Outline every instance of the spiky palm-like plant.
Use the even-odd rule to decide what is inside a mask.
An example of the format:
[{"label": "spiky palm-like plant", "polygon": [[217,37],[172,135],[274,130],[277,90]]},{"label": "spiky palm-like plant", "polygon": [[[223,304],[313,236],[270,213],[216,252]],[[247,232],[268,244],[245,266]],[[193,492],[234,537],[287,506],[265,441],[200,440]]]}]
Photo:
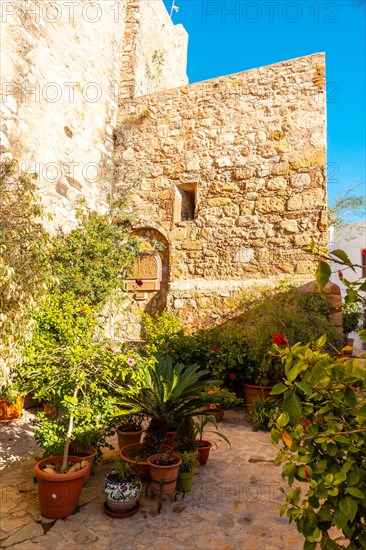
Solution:
[{"label": "spiky palm-like plant", "polygon": [[208,394],[207,390],[219,381],[207,379],[210,374],[209,370],[201,370],[198,365],[186,366],[178,364],[173,366],[172,359],[169,357],[165,359],[158,358],[155,364],[144,369],[142,387],[138,395],[129,392],[123,393],[119,402],[122,414],[128,414],[141,413],[152,418],[147,430],[141,451],[139,455],[142,460],[158,452],[165,438],[170,425],[174,422],[181,422],[185,418],[204,413],[204,410],[214,403],[219,403],[223,396],[218,393]]}]

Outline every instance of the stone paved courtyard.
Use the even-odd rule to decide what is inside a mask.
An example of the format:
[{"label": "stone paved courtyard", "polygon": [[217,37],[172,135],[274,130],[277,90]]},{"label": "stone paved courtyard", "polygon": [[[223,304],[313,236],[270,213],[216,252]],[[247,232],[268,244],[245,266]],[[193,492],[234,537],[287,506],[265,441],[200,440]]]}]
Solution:
[{"label": "stone paved courtyard", "polygon": [[220,429],[231,438],[232,449],[218,439],[218,449],[212,449],[208,464],[197,471],[192,492],[185,495],[185,499],[164,496],[161,514],[157,515],[157,498],[152,499],[146,496],[144,490],[140,498],[140,509],[134,517],[123,519],[113,519],[105,515],[103,508],[103,482],[105,473],[111,468],[118,455],[112,451],[106,452],[102,463],[96,466],[94,474],[84,487],[77,512],[65,520],[49,520],[40,515],[37,492],[37,487],[33,482],[33,467],[40,452],[32,438],[31,420],[35,412],[28,410],[19,421],[0,425],[1,461],[1,524],[0,535],[1,547],[24,550],[61,549],[78,549],[85,546],[90,550],[108,549],[113,550],[187,550],[301,550],[303,541],[293,525],[289,526],[286,519],[279,517],[278,512],[282,498],[279,488],[282,483],[279,467],[272,462],[277,450],[270,444],[269,433],[253,432],[243,412],[227,412]]}]

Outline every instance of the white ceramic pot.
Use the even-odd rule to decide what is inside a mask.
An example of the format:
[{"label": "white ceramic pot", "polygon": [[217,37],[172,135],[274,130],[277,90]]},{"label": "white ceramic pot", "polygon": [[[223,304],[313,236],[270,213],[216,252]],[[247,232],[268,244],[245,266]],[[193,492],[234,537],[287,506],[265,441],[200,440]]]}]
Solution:
[{"label": "white ceramic pot", "polygon": [[110,510],[118,512],[132,508],[137,502],[142,488],[142,484],[139,480],[127,481],[114,481],[113,476],[117,473],[114,469],[106,476],[105,483],[105,491],[106,502]]}]

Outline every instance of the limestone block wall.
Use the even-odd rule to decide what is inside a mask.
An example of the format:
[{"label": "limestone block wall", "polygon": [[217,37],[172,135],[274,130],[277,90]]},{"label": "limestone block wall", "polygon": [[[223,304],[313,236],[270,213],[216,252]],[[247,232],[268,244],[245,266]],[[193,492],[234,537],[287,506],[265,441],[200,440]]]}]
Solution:
[{"label": "limestone block wall", "polygon": [[[55,213],[54,226],[61,225],[67,229],[72,224],[75,201],[78,197],[85,197],[92,208],[102,209],[110,186],[111,174],[107,160],[113,153],[113,132],[116,122],[118,99],[114,89],[119,80],[121,64],[124,18],[116,14],[117,3],[107,0],[100,0],[94,3],[74,2],[71,10],[70,3],[46,3],[38,0],[34,2],[3,2],[1,79],[2,83],[3,147],[25,163],[27,168],[39,172],[39,184],[47,207]],[[123,14],[124,0],[118,5]],[[4,20],[4,5],[9,6]]]},{"label": "limestone block wall", "polygon": [[106,208],[113,178],[114,132],[116,128],[118,105],[123,99],[125,80],[133,82],[134,90],[153,91],[187,83],[186,60],[187,34],[181,26],[174,27],[162,1],[108,0],[61,2],[45,2],[41,0],[18,2],[3,0],[1,4],[2,31],[1,36],[1,152],[9,152],[23,162],[22,169],[36,171],[39,175],[39,185],[47,208],[55,214],[50,226],[68,229],[73,226],[76,200],[84,197],[91,208],[102,211]]},{"label": "limestone block wall", "polygon": [[[313,239],[322,246],[326,246],[326,199],[325,70],[323,53],[308,56],[237,74],[134,99],[129,104],[128,113],[130,117],[126,125],[126,112],[121,109],[117,136],[118,190],[128,195],[131,206],[138,215],[138,226],[152,227],[167,234],[170,248],[169,308],[189,322],[195,321],[197,298],[206,296],[205,315],[214,315],[219,305],[228,308],[246,282],[252,279],[269,279],[289,275],[297,277],[301,282],[314,278],[315,261],[301,249]],[[184,191],[194,200],[194,219],[184,219],[181,209]]]},{"label": "limestone block wall", "polygon": [[188,80],[186,72],[188,39],[188,35],[182,24],[174,25],[162,1],[131,0],[127,2],[126,13],[126,33],[121,80],[120,98],[122,102],[128,99],[168,89],[187,84]]}]

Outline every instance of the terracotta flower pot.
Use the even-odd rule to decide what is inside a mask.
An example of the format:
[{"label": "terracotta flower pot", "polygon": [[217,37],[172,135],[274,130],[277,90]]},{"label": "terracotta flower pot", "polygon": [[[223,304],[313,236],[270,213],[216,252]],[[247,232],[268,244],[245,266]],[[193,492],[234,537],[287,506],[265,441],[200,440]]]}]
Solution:
[{"label": "terracotta flower pot", "polygon": [[162,487],[162,493],[170,493],[176,489],[179,467],[182,461],[180,459],[176,464],[168,465],[162,465],[154,464],[153,461],[161,456],[161,454],[156,454],[148,458],[148,462],[150,467],[150,474],[152,482],[152,487],[153,491],[160,492],[161,488],[160,480],[163,482]]},{"label": "terracotta flower pot", "polygon": [[[47,464],[52,464],[61,463],[63,457],[61,456],[50,457],[43,460],[36,464],[33,472],[38,479],[38,490],[41,512],[44,517],[54,519],[66,518],[75,512],[84,482],[85,475],[90,468],[89,462],[86,467],[76,472],[63,474],[46,473],[41,468]],[[68,460],[74,462],[82,462],[84,458],[69,455]]]},{"label": "terracotta flower pot", "polygon": [[129,445],[137,443],[140,443],[143,430],[132,432],[127,432],[120,430],[118,426],[116,429],[118,439],[119,451],[128,445]]},{"label": "terracotta flower pot", "polygon": [[[246,407],[250,407],[255,399],[258,397],[270,397],[270,392],[272,391],[273,385],[261,386],[247,383],[243,383],[244,392],[245,398]],[[272,397],[275,399],[275,396]]]},{"label": "terracotta flower pot", "polygon": [[18,396],[15,404],[9,403],[8,399],[4,398],[0,399],[0,421],[7,421],[17,419],[21,416],[24,401],[24,397]]},{"label": "terracotta flower pot", "polygon": [[175,437],[176,435],[176,431],[168,431],[166,434],[166,438],[164,442],[164,444],[172,448],[174,448],[176,445]]},{"label": "terracotta flower pot", "polygon": [[203,440],[199,442],[198,451],[199,455],[198,459],[201,466],[206,465],[209,457],[210,450],[212,446],[212,443],[208,441]]},{"label": "terracotta flower pot", "polygon": [[47,418],[51,418],[58,415],[58,412],[59,410],[57,406],[47,403],[44,403],[43,405],[45,417]]},{"label": "terracotta flower pot", "polygon": [[[128,456],[131,452],[136,451],[142,447],[143,443],[137,443],[128,445],[120,450],[120,455],[122,460],[130,464],[135,464],[140,475],[142,481],[148,481],[151,479],[150,474],[150,464],[146,461],[142,461],[134,460],[133,457]],[[171,447],[164,445],[163,444],[161,450],[164,451],[171,450]]]},{"label": "terracotta flower pot", "polygon": [[212,413],[215,418],[217,423],[221,423],[223,421],[224,417],[224,410],[217,410],[219,411],[215,412]]},{"label": "terracotta flower pot", "polygon": [[90,463],[90,469],[86,473],[84,479],[84,483],[85,483],[89,480],[93,464],[97,455],[97,451],[94,447],[88,446],[79,451],[73,453],[74,455],[82,458],[86,460]]}]

